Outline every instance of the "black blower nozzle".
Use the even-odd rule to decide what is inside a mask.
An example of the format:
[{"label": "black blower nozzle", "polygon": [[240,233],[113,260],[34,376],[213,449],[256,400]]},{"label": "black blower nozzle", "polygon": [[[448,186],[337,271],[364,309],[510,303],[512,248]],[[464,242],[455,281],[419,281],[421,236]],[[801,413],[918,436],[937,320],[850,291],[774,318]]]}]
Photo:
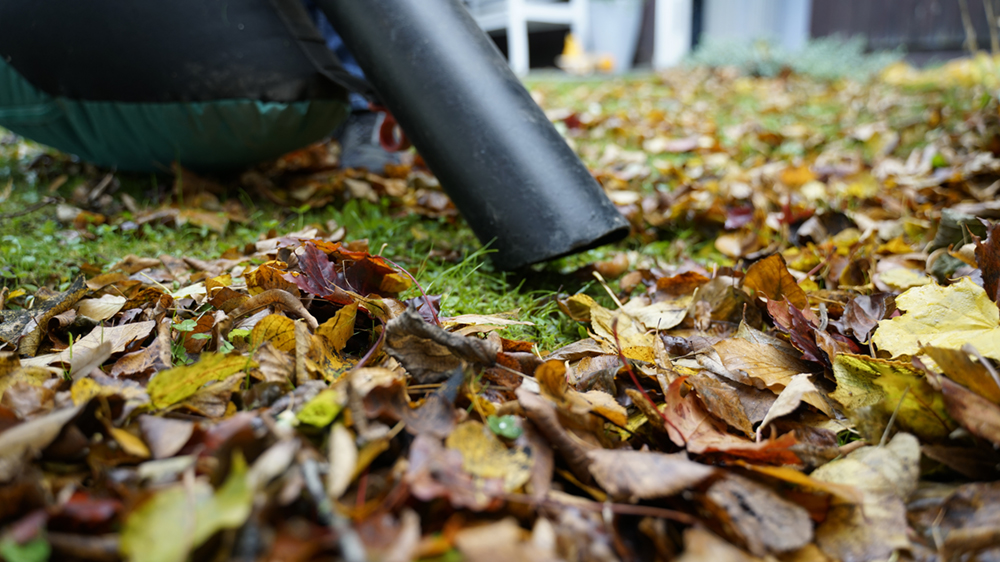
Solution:
[{"label": "black blower nozzle", "polygon": [[620,240],[628,234],[629,225],[511,71],[501,54],[458,0],[319,0],[319,5],[343,39],[385,105],[394,116],[480,240],[492,244],[494,264],[503,269],[514,269]]}]

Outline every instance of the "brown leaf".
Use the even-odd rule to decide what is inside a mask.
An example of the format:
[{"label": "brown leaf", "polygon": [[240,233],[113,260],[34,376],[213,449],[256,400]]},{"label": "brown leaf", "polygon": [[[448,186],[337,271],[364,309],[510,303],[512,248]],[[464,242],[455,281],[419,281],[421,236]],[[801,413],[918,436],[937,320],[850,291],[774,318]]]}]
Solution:
[{"label": "brown leaf", "polygon": [[60,435],[64,426],[79,414],[84,405],[62,409],[20,424],[0,434],[0,483],[4,483],[16,476],[26,462],[37,456]]},{"label": "brown leaf", "polygon": [[7,388],[0,399],[0,405],[12,411],[21,419],[30,419],[50,412],[54,406],[55,392],[48,388],[23,381],[18,381]]},{"label": "brown leaf", "polygon": [[174,456],[188,441],[194,432],[195,424],[189,421],[149,415],[141,415],[138,420],[144,439],[150,450],[154,459],[164,459]]},{"label": "brown leaf", "polygon": [[996,447],[1000,447],[1000,406],[974,393],[962,386],[944,377],[935,377],[936,382],[940,387],[944,397],[944,401],[950,415],[971,433],[990,442]]},{"label": "brown leaf", "polygon": [[481,511],[494,505],[501,500],[494,499],[503,495],[503,480],[498,478],[474,480],[472,476],[462,469],[463,459],[460,451],[444,448],[439,439],[426,435],[417,435],[410,448],[409,463],[405,477],[415,497],[426,502],[438,498],[447,498],[455,508],[468,508],[475,511]]},{"label": "brown leaf", "polygon": [[752,562],[760,560],[739,549],[716,535],[700,527],[691,527],[684,530],[684,541],[685,549],[682,555],[677,558],[677,562],[703,562],[707,561],[718,562]]},{"label": "brown leaf", "polygon": [[713,346],[725,367],[730,371],[746,377],[748,383],[760,388],[768,388],[777,392],[789,384],[795,375],[810,372],[813,368],[806,363],[782,352],[769,345],[754,343],[738,338],[720,340]]},{"label": "brown leaf", "polygon": [[533,423],[535,427],[548,441],[556,451],[560,453],[569,465],[575,476],[585,483],[590,482],[588,451],[595,449],[595,446],[580,440],[564,429],[559,420],[555,406],[550,400],[521,388],[516,390],[518,401],[525,411],[527,418]]},{"label": "brown leaf", "polygon": [[640,451],[596,449],[586,453],[590,463],[589,469],[595,480],[612,497],[629,498],[633,501],[640,499],[652,499],[674,495],[684,490],[697,485],[714,474],[717,470],[712,467],[691,461],[683,454],[666,454]]},{"label": "brown leaf", "polygon": [[976,261],[983,275],[983,285],[988,297],[1000,305],[1000,235],[996,235],[997,224],[986,224],[987,232],[987,239],[983,243],[978,236],[972,235],[976,245],[975,250]]},{"label": "brown leaf", "polygon": [[437,382],[444,378],[464,361],[492,367],[501,348],[491,341],[449,333],[438,327],[427,323],[412,305],[404,313],[390,321],[386,326],[386,353],[397,360],[416,381],[422,384]]},{"label": "brown leaf", "polygon": [[770,488],[749,479],[730,473],[710,487],[705,495],[728,515],[728,522],[744,540],[750,552],[758,556],[788,552],[799,549],[812,541],[813,531],[809,513],[803,508],[782,498]]},{"label": "brown leaf", "polygon": [[965,387],[995,404],[1000,404],[1000,388],[984,365],[978,361],[974,361],[970,355],[964,350],[936,347],[925,347],[920,351],[932,359],[940,371],[953,381]]},{"label": "brown leaf", "polygon": [[827,518],[816,530],[816,541],[825,554],[836,560],[870,561],[887,560],[895,550],[909,548],[905,502],[916,486],[919,470],[920,450],[918,440],[909,434],[899,433],[885,447],[864,447],[819,468],[811,474],[814,479],[853,486],[861,490],[864,495],[863,505],[835,504],[831,509]]},{"label": "brown leaf", "polygon": [[49,320],[55,316],[73,307],[88,291],[84,278],[81,276],[76,278],[66,291],[58,294],[51,294],[43,299],[36,293],[36,300],[29,311],[31,318],[35,323],[35,327],[28,332],[19,342],[14,339],[11,343],[17,344],[18,351],[21,357],[30,357],[34,356],[48,328]]},{"label": "brown leaf", "polygon": [[865,295],[858,295],[849,302],[845,309],[842,322],[845,326],[850,329],[858,340],[863,342],[867,340],[870,333],[880,321],[896,310],[894,296],[888,293],[880,293],[869,296]]},{"label": "brown leaf", "polygon": [[809,303],[807,295],[789,272],[783,256],[779,254],[774,254],[751,265],[745,273],[743,287],[751,289],[771,300],[781,301],[786,300],[800,310],[809,311]]},{"label": "brown leaf", "polygon": [[672,441],[679,446],[683,446],[692,454],[718,453],[728,456],[746,459],[768,464],[800,464],[800,459],[789,449],[797,442],[793,434],[787,434],[778,439],[756,443],[727,433],[725,424],[708,413],[692,393],[688,393],[686,397],[681,397],[681,388],[688,377],[678,377],[667,388],[665,413],[670,423],[665,425]]},{"label": "brown leaf", "polygon": [[749,438],[755,437],[752,422],[748,417],[736,389],[732,385],[705,374],[698,374],[687,379],[697,392],[698,396],[709,412],[725,422],[730,426],[742,432]]}]

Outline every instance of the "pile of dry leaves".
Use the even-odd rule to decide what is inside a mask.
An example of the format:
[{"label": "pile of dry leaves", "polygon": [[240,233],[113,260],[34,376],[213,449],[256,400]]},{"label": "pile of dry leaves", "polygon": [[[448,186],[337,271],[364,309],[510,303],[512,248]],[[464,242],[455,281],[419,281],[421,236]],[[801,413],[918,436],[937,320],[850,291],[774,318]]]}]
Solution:
[{"label": "pile of dry leaves", "polygon": [[[520,321],[504,315],[446,316],[429,294],[404,302],[396,297],[414,285],[408,273],[357,243],[314,229],[263,239],[251,248],[208,262],[172,256],[124,259],[107,273],[79,279],[66,291],[0,295],[0,555],[9,560],[73,559],[153,561],[210,560],[747,560],[992,560],[1000,556],[1000,311],[1000,236],[990,221],[1000,213],[1000,138],[996,96],[903,158],[894,153],[902,132],[884,123],[859,124],[836,138],[793,127],[777,134],[749,121],[722,136],[700,105],[651,112],[638,85],[638,99],[624,115],[560,111],[554,117],[579,146],[618,127],[649,154],[682,153],[691,157],[654,164],[608,144],[595,171],[645,241],[670,222],[685,221],[716,233],[715,247],[740,265],[708,269],[687,258],[671,264],[627,254],[597,269],[621,275],[612,309],[583,294],[564,296],[559,308],[585,327],[590,337],[551,351],[503,337],[504,328]],[[700,70],[658,78],[678,101],[690,90],[760,89],[775,107],[807,103],[818,87],[790,77],[758,81]],[[275,196],[308,200],[329,187],[417,199],[414,177],[345,173],[276,191],[281,174],[258,172],[243,178]],[[887,98],[850,85],[828,86],[850,112]],[[792,139],[807,155],[789,159],[772,151]],[[643,188],[650,177],[675,189]],[[758,160],[741,160],[744,150],[759,150]]]}]

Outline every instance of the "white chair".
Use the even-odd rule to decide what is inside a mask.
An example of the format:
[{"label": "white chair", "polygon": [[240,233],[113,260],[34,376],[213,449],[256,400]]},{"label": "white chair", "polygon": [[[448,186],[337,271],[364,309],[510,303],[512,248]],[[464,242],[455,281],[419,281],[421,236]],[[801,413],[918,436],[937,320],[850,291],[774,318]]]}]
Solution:
[{"label": "white chair", "polygon": [[568,25],[572,34],[580,41],[586,41],[589,30],[589,0],[465,0],[466,5],[478,24],[484,31],[489,32],[505,29],[508,43],[508,58],[511,68],[516,75],[523,76],[529,72],[528,35],[529,27],[537,29],[540,23],[543,26],[555,24]]}]

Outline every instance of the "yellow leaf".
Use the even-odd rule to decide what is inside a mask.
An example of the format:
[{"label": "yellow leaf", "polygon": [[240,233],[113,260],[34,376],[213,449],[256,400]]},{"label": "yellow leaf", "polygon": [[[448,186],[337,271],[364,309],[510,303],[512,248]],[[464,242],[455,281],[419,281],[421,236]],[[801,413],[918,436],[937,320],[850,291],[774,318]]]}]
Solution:
[{"label": "yellow leaf", "polygon": [[6,391],[6,390],[18,382],[25,382],[34,386],[41,386],[47,381],[57,376],[53,372],[47,369],[39,367],[19,367],[7,374],[0,374],[0,399]]},{"label": "yellow leaf", "polygon": [[132,456],[144,459],[148,458],[152,455],[145,443],[138,437],[123,429],[112,427],[108,427],[112,436],[118,443],[126,453]]},{"label": "yellow leaf", "polygon": [[88,401],[94,397],[101,395],[101,387],[97,382],[89,378],[80,378],[74,382],[71,388],[71,397],[73,404],[77,406]]},{"label": "yellow leaf", "polygon": [[280,314],[270,314],[255,325],[251,333],[250,339],[252,347],[258,347],[269,340],[277,349],[286,352],[295,352],[295,329],[293,320]]},{"label": "yellow leaf", "polygon": [[879,274],[879,279],[891,288],[898,291],[904,291],[911,288],[932,284],[933,280],[928,276],[922,272],[906,268],[897,268]]},{"label": "yellow leaf", "polygon": [[323,338],[327,343],[331,347],[338,353],[342,351],[345,346],[347,341],[354,333],[354,328],[358,305],[357,301],[352,303],[342,308],[331,318],[319,326],[316,331],[316,334]]},{"label": "yellow leaf", "polygon": [[864,408],[869,408],[875,415],[873,428],[859,427],[863,433],[880,434],[892,413],[898,408],[897,424],[900,429],[911,432],[926,440],[943,440],[958,426],[947,412],[942,393],[930,384],[922,371],[904,362],[887,360],[852,354],[839,354],[834,361],[833,369],[837,384],[837,390],[829,396],[842,404],[848,417],[853,419]]},{"label": "yellow leaf", "polygon": [[996,304],[990,300],[984,289],[975,284],[970,278],[964,277],[956,284],[946,287],[930,285],[910,289],[896,298],[897,307],[906,313],[896,318],[880,321],[873,337],[874,344],[880,349],[888,352],[894,357],[905,355],[917,355],[922,345],[958,349],[969,343],[985,356],[1000,360],[1000,313]]},{"label": "yellow leaf", "polygon": [[459,451],[463,458],[463,469],[475,476],[483,478],[499,478],[504,480],[504,491],[511,492],[517,490],[530,479],[532,464],[532,459],[523,448],[508,449],[488,428],[478,421],[470,420],[458,425],[446,440],[446,447]]},{"label": "yellow leaf", "polygon": [[232,285],[232,276],[228,273],[206,280],[205,284],[206,293],[211,296],[213,295],[215,289],[220,289]]},{"label": "yellow leaf", "polygon": [[216,353],[203,353],[199,361],[193,365],[177,367],[160,372],[149,382],[147,389],[153,405],[158,408],[164,408],[180,401],[192,395],[208,382],[222,380],[245,369],[257,367],[256,362],[240,356],[228,356]]}]

